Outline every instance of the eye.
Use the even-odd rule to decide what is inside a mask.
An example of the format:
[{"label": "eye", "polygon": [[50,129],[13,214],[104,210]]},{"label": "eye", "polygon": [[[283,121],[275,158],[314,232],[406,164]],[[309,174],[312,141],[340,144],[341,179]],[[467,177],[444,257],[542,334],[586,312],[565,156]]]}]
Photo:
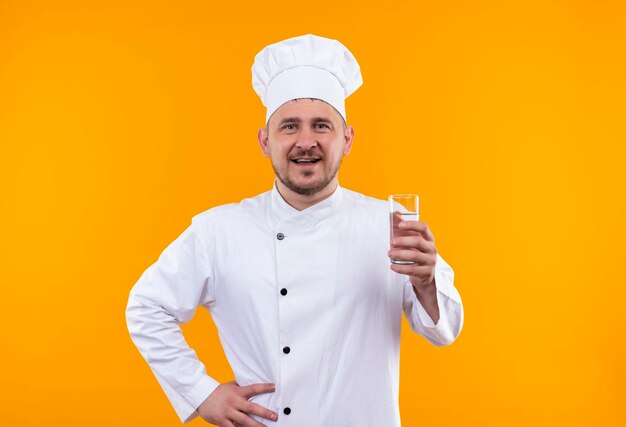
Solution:
[{"label": "eye", "polygon": [[329,129],[329,126],[325,123],[318,123],[314,126],[322,127],[320,128],[325,128]]},{"label": "eye", "polygon": [[295,129],[295,125],[293,124],[287,124],[283,126],[282,129],[289,130],[291,130]]}]

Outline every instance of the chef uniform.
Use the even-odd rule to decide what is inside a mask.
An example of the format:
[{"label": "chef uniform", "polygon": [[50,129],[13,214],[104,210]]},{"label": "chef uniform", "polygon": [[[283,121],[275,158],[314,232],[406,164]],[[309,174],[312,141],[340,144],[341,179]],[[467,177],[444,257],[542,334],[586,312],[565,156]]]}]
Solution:
[{"label": "chef uniform", "polygon": [[[407,276],[390,271],[388,211],[387,203],[338,186],[330,197],[299,212],[284,200],[274,184],[272,190],[234,204],[218,206],[194,216],[189,227],[165,249],[156,262],[145,271],[130,292],[126,313],[130,334],[180,418],[185,423],[198,416],[196,409],[220,384],[210,376],[184,338],[179,325],[190,321],[199,305],[208,310],[218,330],[221,343],[239,386],[257,383],[275,383],[277,391],[254,396],[249,400],[280,414],[276,422],[250,415],[264,425],[289,427],[400,427],[398,399],[401,316],[403,312],[412,330],[438,347],[454,342],[463,326],[463,306],[453,282],[454,272],[438,253],[434,276],[440,317],[436,325],[421,305]],[[344,117],[343,102],[332,98],[337,87],[315,96],[315,85],[331,82],[355,90],[361,75],[354,59],[344,46],[333,40],[307,35],[268,46],[257,56],[253,72],[267,71],[267,64],[293,72],[310,83],[313,91],[275,87],[283,98],[273,99],[271,89],[264,102],[268,109],[267,120],[284,98],[325,96]],[[267,82],[276,81],[271,72],[254,80],[257,90],[267,90]],[[315,70],[292,70],[309,61],[316,61]],[[326,70],[341,67],[345,84]],[[281,76],[288,85],[298,80],[294,76]],[[324,71],[335,79],[323,78],[316,80]]]}]

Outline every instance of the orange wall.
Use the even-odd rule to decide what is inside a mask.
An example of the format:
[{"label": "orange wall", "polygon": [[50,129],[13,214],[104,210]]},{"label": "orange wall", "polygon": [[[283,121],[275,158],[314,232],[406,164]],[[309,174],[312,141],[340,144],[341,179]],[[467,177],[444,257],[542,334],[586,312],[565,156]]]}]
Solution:
[{"label": "orange wall", "polygon": [[[341,40],[359,58],[365,83],[347,102],[348,118],[357,131],[353,152],[344,162],[339,179],[343,186],[381,198],[393,192],[419,192],[422,218],[433,229],[440,254],[453,266],[466,311],[465,329],[452,347],[435,348],[403,326],[401,358],[401,412],[405,426],[625,426],[624,276],[625,188],[626,9],[623,1],[392,1],[374,6],[367,2],[213,2],[198,1],[0,1],[0,250],[3,321],[0,325],[0,424],[4,426],[173,426],[180,422],[127,334],[124,312],[130,288],[167,245],[186,228],[192,216],[215,205],[237,201],[270,189],[273,175],[255,140],[266,113],[252,89],[250,70],[254,55],[268,43],[309,32]],[[221,382],[233,379],[208,314],[201,310],[183,330],[211,374]]]}]

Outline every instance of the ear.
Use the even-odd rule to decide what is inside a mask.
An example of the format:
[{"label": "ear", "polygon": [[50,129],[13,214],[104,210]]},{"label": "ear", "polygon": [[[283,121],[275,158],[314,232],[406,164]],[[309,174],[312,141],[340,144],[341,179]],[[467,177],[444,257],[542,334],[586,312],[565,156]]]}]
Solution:
[{"label": "ear", "polygon": [[352,126],[347,126],[344,135],[344,141],[343,154],[345,155],[349,155],[351,151],[352,145],[354,138],[354,130]]},{"label": "ear", "polygon": [[266,128],[260,128],[257,136],[259,145],[265,157],[270,157],[270,151],[268,141],[268,132]]}]

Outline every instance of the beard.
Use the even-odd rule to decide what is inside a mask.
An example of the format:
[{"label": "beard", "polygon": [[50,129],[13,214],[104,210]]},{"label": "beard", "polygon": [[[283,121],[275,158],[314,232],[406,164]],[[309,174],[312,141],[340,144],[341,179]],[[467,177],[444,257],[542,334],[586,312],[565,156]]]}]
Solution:
[{"label": "beard", "polygon": [[[300,195],[308,196],[316,194],[326,188],[333,180],[337,175],[340,166],[342,162],[342,158],[340,157],[336,165],[330,165],[322,169],[322,177],[318,180],[305,185],[300,185],[290,178],[286,172],[287,167],[282,171],[277,167],[273,160],[272,162],[272,166],[277,177],[281,182],[285,186],[292,191]],[[309,151],[297,153],[297,156],[308,156],[312,157],[314,155]],[[303,176],[309,176],[315,173],[312,171],[305,171]],[[326,161],[323,159],[319,161]]]}]

